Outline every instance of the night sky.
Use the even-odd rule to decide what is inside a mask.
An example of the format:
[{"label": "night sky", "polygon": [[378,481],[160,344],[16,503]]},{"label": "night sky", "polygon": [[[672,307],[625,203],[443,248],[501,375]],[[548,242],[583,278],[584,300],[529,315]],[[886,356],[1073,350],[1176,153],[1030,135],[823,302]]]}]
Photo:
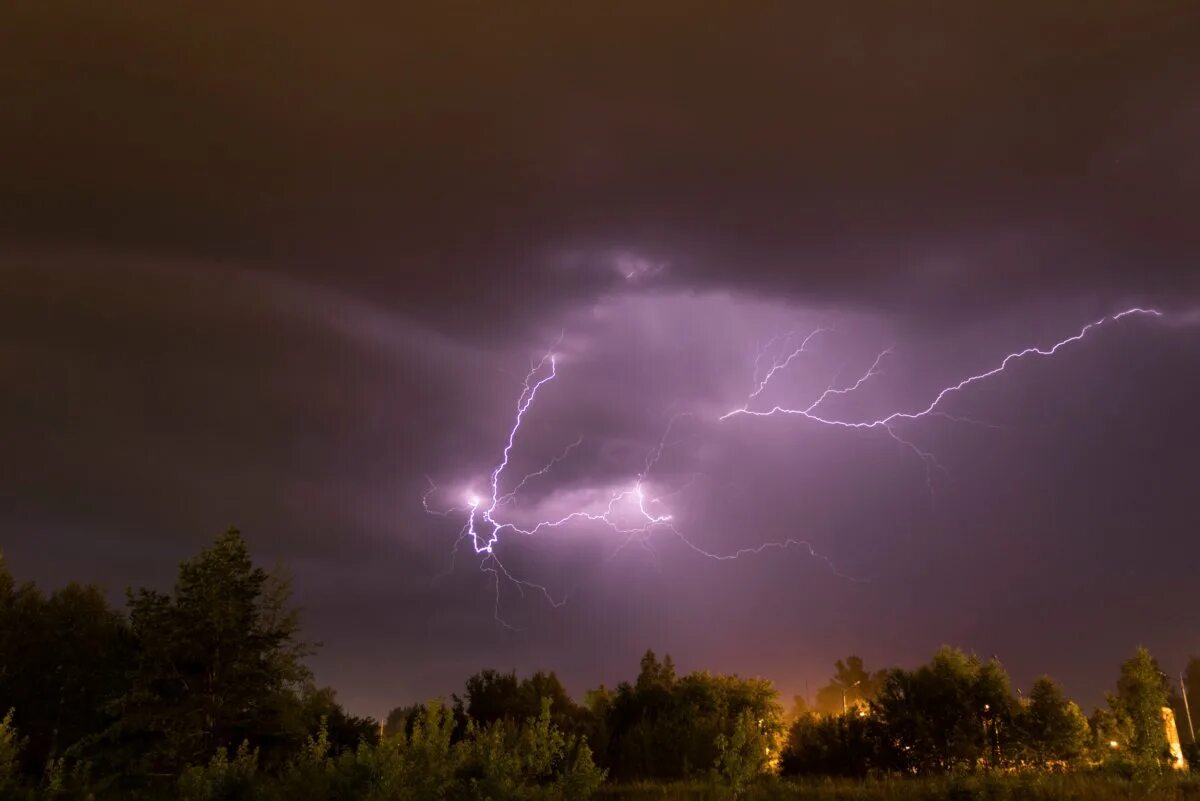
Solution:
[{"label": "night sky", "polygon": [[[372,713],[454,691],[478,668],[556,669],[572,691],[632,677],[646,647],[671,653],[680,667],[768,676],[787,696],[823,685],[835,659],[859,652],[872,668],[920,662],[944,642],[1000,657],[1020,687],[1049,671],[1086,705],[1097,703],[1136,644],[1146,644],[1171,671],[1200,650],[1196,579],[1200,572],[1200,422],[1200,7],[1193,2],[785,3],[435,3],[172,3],[15,0],[0,16],[0,543],[15,575],[52,588],[74,579],[100,582],[119,603],[127,586],[169,586],[177,564],[231,524],[243,529],[260,561],[289,565],[309,638],[324,643],[312,666],[354,712]],[[661,441],[665,446],[643,484],[670,522],[633,538],[587,520],[529,536],[505,533],[495,550],[513,576],[546,586],[563,607],[505,581],[499,591],[468,543],[450,560],[465,514],[426,515],[421,500],[444,509],[489,489],[529,368],[550,351],[558,369],[522,420],[502,492],[583,438],[551,472],[531,480],[511,511],[523,520],[602,510],[610,493],[632,485]],[[1165,313],[1107,322],[1048,358],[1030,357],[944,401],[945,416],[898,423],[894,431],[940,466],[880,431],[833,427],[796,416],[720,418],[755,389],[755,355],[772,337],[828,327],[754,399],[763,407],[800,405],[860,377],[886,347],[880,375],[821,409],[849,421],[924,408],[940,390],[1030,345],[1051,346],[1096,319],[1138,304]],[[718,555],[794,538],[812,544],[717,562],[681,540]]]}]

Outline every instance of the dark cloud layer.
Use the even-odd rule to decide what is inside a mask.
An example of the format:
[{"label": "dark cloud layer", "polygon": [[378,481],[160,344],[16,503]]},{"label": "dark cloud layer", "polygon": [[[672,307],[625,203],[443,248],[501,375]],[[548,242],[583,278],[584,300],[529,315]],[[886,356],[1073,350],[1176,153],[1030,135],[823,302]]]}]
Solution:
[{"label": "dark cloud layer", "polygon": [[827,5],[785,3],[703,10],[686,3],[546,4],[295,4],[242,3],[224,10],[201,4],[29,2],[10,7],[4,27],[0,151],[7,155],[0,218],[13,235],[79,239],[225,257],[237,252],[270,265],[368,289],[393,306],[458,327],[482,328],[481,318],[520,318],[530,303],[585,296],[615,276],[563,267],[564,262],[602,265],[613,248],[636,248],[672,266],[664,280],[732,286],[943,314],[961,305],[970,311],[1052,290],[1147,294],[1196,289],[1194,212],[1200,169],[1193,144],[1200,132],[1195,86],[1200,13],[1191,2],[1056,2]]},{"label": "dark cloud layer", "polygon": [[[681,665],[770,675],[789,693],[824,679],[828,663],[853,649],[875,663],[918,660],[944,640],[1001,655],[1021,682],[1047,669],[1094,702],[1129,648],[1144,641],[1174,665],[1197,649],[1188,597],[1196,563],[1194,478],[1198,290],[1200,13],[1189,3],[881,4],[702,9],[686,4],[438,4],[239,4],[16,3],[0,24],[0,438],[0,543],[17,572],[53,586],[73,576],[123,586],[168,581],[174,563],[231,522],[245,528],[258,554],[290,563],[312,637],[325,642],[317,671],[362,712],[453,690],[458,677],[483,666],[560,669],[573,689],[626,677],[645,646],[673,651]],[[448,506],[487,481],[529,364],[559,337],[560,371],[521,431],[512,476],[534,469],[582,435],[572,456],[529,488],[527,512],[566,512],[632,480],[673,415],[682,413],[648,482],[693,545],[720,553],[788,537],[808,540],[835,568],[799,549],[731,562],[708,561],[666,530],[640,549],[591,524],[505,545],[506,565],[570,598],[560,610],[503,586],[502,610],[521,633],[494,624],[491,581],[467,552],[446,575],[460,520],[424,515],[420,499],[432,478]],[[715,420],[750,391],[755,348],[780,331],[832,327],[763,399],[796,403],[864,370],[883,347],[895,348],[868,392],[835,408],[850,416],[923,405],[934,391],[1026,344],[1056,342],[1087,321],[1136,301],[1172,312],[1166,320],[1122,320],[1048,362],[1034,360],[957,398],[949,410],[995,427],[924,421],[902,431],[941,460],[930,494],[922,460],[887,437],[788,420]]]}]

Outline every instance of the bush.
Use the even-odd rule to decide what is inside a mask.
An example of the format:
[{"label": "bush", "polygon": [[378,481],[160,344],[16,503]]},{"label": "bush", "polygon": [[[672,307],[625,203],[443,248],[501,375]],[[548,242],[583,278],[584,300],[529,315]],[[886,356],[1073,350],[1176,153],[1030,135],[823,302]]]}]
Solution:
[{"label": "bush", "polygon": [[875,758],[876,742],[881,736],[874,722],[860,710],[841,715],[821,717],[813,714],[801,715],[790,727],[781,758],[781,771],[786,775],[817,775],[847,777],[865,777],[872,768]]},{"label": "bush", "polygon": [[772,757],[772,744],[763,726],[750,709],[742,711],[736,718],[730,736],[722,733],[716,739],[718,755],[715,765],[716,773],[736,797],[742,794],[746,788],[768,770]]},{"label": "bush", "polygon": [[560,799],[588,799],[603,781],[604,773],[595,765],[585,739],[562,733],[552,722],[549,700],[545,699],[537,720],[521,724],[503,721],[479,730],[469,727],[466,739],[457,747],[460,752],[459,775],[463,781],[457,789],[464,799],[501,799],[550,801]]},{"label": "bush", "polygon": [[[595,765],[585,740],[563,733],[552,721],[548,700],[537,719],[523,723],[504,720],[479,728],[470,723],[461,739],[455,742],[456,723],[453,711],[440,703],[427,704],[416,713],[411,733],[398,732],[375,744],[364,741],[355,751],[333,756],[325,727],[309,739],[302,752],[279,778],[267,784],[260,796],[281,801],[327,801],[331,799],[381,801],[583,801],[593,795],[605,776]],[[216,796],[193,796],[206,799]]]},{"label": "bush", "polygon": [[23,743],[13,723],[13,710],[9,710],[0,723],[0,799],[15,795],[21,783],[20,768],[19,760]]},{"label": "bush", "polygon": [[249,743],[244,741],[238,748],[232,758],[223,750],[214,755],[207,765],[199,767],[188,767],[179,779],[179,798],[183,801],[243,801],[253,798],[258,776],[258,750],[250,748]]}]

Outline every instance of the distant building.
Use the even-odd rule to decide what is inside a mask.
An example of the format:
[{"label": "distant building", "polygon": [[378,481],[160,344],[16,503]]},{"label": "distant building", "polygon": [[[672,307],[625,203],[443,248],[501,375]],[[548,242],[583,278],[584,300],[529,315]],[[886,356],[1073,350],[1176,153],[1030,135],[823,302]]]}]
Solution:
[{"label": "distant building", "polygon": [[1161,711],[1164,729],[1170,752],[1172,768],[1179,770],[1186,770],[1188,766],[1183,754],[1173,711],[1170,707],[1164,706]]}]

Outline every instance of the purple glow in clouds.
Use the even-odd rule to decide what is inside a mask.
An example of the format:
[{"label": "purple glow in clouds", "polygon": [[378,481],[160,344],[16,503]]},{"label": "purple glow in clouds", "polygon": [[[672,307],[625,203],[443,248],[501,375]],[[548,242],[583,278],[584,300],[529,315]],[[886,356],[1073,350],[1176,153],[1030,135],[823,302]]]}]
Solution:
[{"label": "purple glow in clouds", "polygon": [[[840,576],[831,560],[817,553],[809,542],[791,538],[739,549],[730,553],[716,553],[695,545],[681,533],[661,494],[649,493],[648,477],[666,449],[673,425],[687,413],[672,416],[658,443],[647,455],[643,470],[616,488],[606,491],[607,499],[594,509],[578,508],[558,517],[522,524],[504,515],[504,510],[531,480],[545,476],[582,444],[582,437],[569,444],[559,455],[506,489],[505,477],[520,430],[540,391],[559,376],[556,355],[549,351],[527,372],[499,461],[490,473],[486,498],[470,488],[465,494],[465,504],[442,512],[429,507],[429,499],[439,488],[433,483],[423,498],[425,510],[435,515],[466,514],[455,548],[468,540],[481,560],[481,568],[495,578],[495,620],[507,625],[500,615],[501,577],[521,591],[534,588],[556,607],[566,602],[566,596],[556,597],[547,586],[514,576],[504,565],[496,551],[506,533],[531,537],[576,523],[596,523],[622,536],[621,549],[634,541],[649,548],[649,537],[658,529],[667,530],[695,552],[710,559],[725,561],[770,550],[800,546]],[[753,387],[744,404],[718,417],[718,423],[742,416],[756,418],[798,416],[821,425],[847,429],[884,431],[890,438],[917,454],[928,467],[940,467],[933,456],[896,432],[897,425],[934,416],[956,422],[976,422],[946,413],[940,408],[948,397],[1004,371],[1014,362],[1030,356],[1053,357],[1070,344],[1077,343],[1100,326],[1134,316],[1163,317],[1161,311],[1136,306],[1085,324],[1078,332],[1046,348],[1033,346],[1009,353],[993,368],[968,376],[937,391],[929,403],[915,411],[896,411],[869,419],[843,419],[818,411],[828,399],[855,393],[881,372],[881,364],[892,349],[883,350],[857,379],[839,387],[832,383],[807,405],[752,409],[753,402],[765,391],[773,379],[811,349],[814,339],[831,329],[815,328],[782,356],[770,356],[772,347],[797,341],[795,332],[774,337],[759,351],[754,363]],[[770,367],[762,366],[769,356]]]}]

